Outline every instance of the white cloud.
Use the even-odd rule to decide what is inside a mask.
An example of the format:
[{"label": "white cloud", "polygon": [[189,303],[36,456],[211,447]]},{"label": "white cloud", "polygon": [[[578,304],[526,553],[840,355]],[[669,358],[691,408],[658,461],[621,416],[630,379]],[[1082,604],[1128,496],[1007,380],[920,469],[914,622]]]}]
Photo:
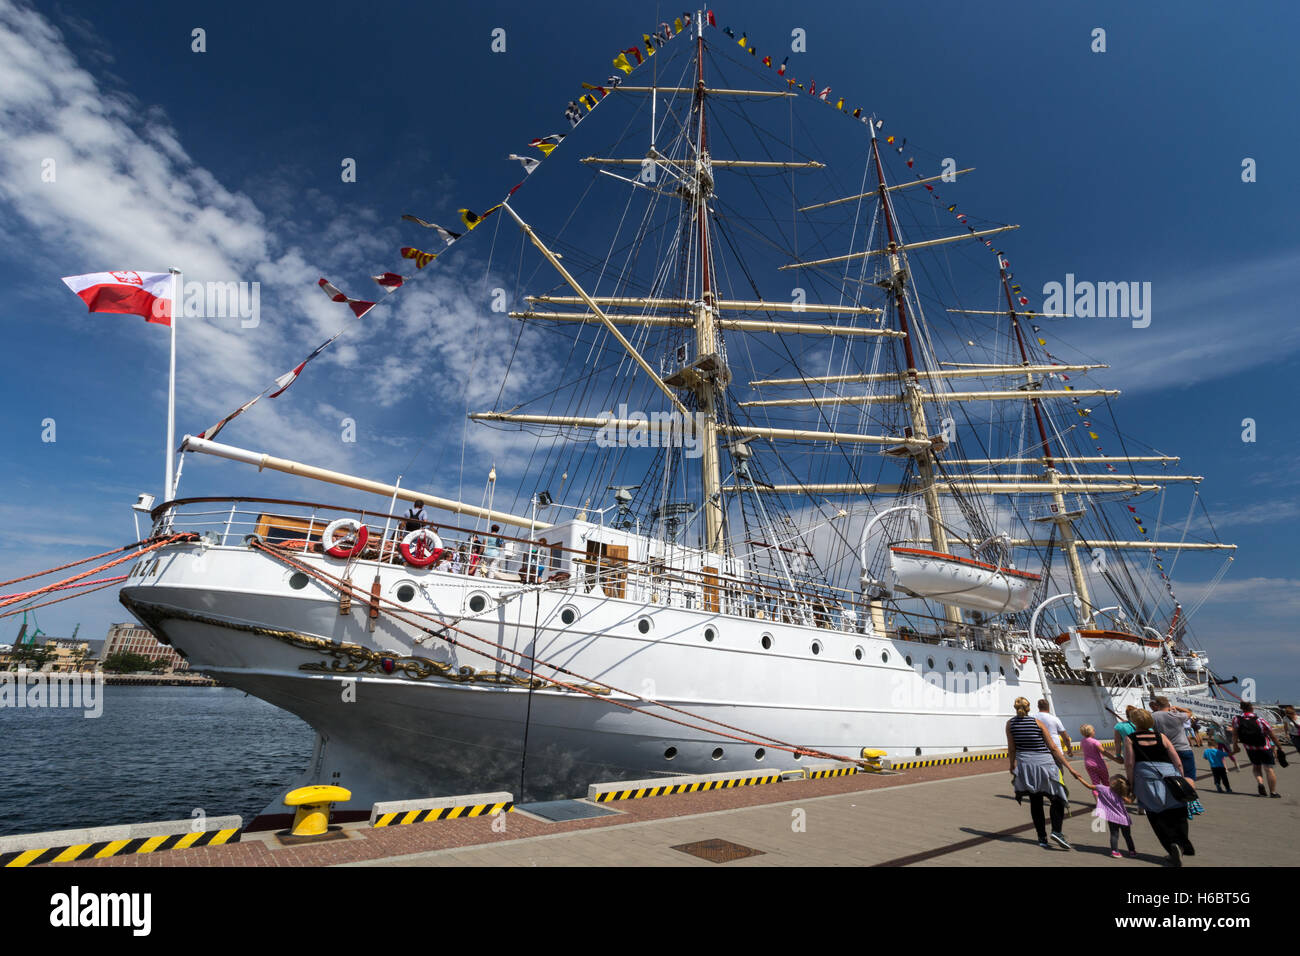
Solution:
[{"label": "white cloud", "polygon": [[[57,29],[37,12],[0,0],[0,203],[71,271],[184,268],[186,281],[258,281],[261,285],[261,324],[246,330],[234,319],[190,319],[178,328],[178,432],[196,432],[214,423],[301,360],[309,351],[351,320],[346,310],[322,296],[315,282],[324,274],[350,295],[367,299],[378,291],[365,276],[396,268],[394,243],[373,209],[349,207],[346,215],[327,216],[320,246],[340,249],[340,263],[317,264],[284,237],[300,224],[269,217],[249,196],[229,188],[191,156],[164,112],[108,87],[76,60]],[[222,438],[291,457],[309,448],[337,446],[337,418],[321,420],[311,399],[325,395],[383,409],[425,391],[432,418],[456,417],[468,402],[493,402],[520,329],[514,322],[486,310],[486,296],[457,269],[465,268],[463,256],[422,275],[382,303],[327,350],[283,399],[261,401]],[[511,389],[526,389],[551,371],[537,359],[515,365]],[[166,335],[140,335],[138,347],[151,351],[145,362],[165,362]],[[49,254],[9,240],[6,252],[50,266]],[[41,182],[42,160],[56,160],[56,182]],[[342,457],[358,460],[357,448],[344,447]],[[425,423],[406,432],[416,444]],[[382,471],[371,450],[365,467]]]},{"label": "white cloud", "polygon": [[1186,269],[1184,274],[1153,280],[1152,321],[1148,328],[1136,329],[1125,319],[1074,319],[1046,328],[1049,336],[1056,330],[1077,345],[1087,337],[1087,354],[1110,365],[1110,369],[1092,374],[1096,382],[1123,389],[1127,396],[1172,387],[1190,387],[1267,364],[1300,350],[1300,328],[1294,321],[1292,278],[1300,269],[1300,249],[1291,249],[1264,259]]}]

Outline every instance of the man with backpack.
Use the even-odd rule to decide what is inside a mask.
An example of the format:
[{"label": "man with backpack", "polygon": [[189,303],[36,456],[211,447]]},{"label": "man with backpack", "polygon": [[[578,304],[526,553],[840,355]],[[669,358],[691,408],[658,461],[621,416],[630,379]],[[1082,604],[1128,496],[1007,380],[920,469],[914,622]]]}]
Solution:
[{"label": "man with backpack", "polygon": [[1252,765],[1260,796],[1266,796],[1264,779],[1266,775],[1268,784],[1267,795],[1275,799],[1281,796],[1277,791],[1274,752],[1276,741],[1272,730],[1267,722],[1254,713],[1254,704],[1249,701],[1241,701],[1242,714],[1233,718],[1231,735],[1235,746],[1237,742],[1244,746]]}]

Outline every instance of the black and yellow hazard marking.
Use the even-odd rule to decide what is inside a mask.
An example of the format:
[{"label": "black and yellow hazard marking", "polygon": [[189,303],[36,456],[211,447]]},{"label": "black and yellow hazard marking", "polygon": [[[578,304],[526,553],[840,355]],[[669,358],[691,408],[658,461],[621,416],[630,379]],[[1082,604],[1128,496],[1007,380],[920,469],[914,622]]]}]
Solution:
[{"label": "black and yellow hazard marking", "polygon": [[438,820],[496,815],[513,811],[514,806],[513,802],[499,802],[482,804],[420,809],[393,812],[381,814],[373,824],[375,828],[396,825],[410,824]]},{"label": "black and yellow hazard marking", "polygon": [[682,793],[699,792],[781,782],[782,777],[779,772],[764,776],[704,780],[653,787],[606,791],[597,794],[594,799],[598,802],[608,802]]},{"label": "black and yellow hazard marking", "polygon": [[842,767],[829,768],[805,771],[805,775],[806,779],[816,779],[845,776],[857,774],[860,770],[855,766],[846,766]]},{"label": "black and yellow hazard marking", "polygon": [[[1008,750],[1003,750],[973,754],[965,754],[953,757],[892,762],[892,770],[902,770],[951,765],[977,761],[982,761],[996,759],[1004,759],[1008,757]],[[1074,755],[1080,753],[1082,748],[1080,744],[1072,744],[1070,754]],[[1100,743],[1101,749],[1113,749],[1113,741]]]},{"label": "black and yellow hazard marking", "polygon": [[220,845],[239,842],[240,829],[233,828],[148,837],[9,852],[0,854],[0,867],[15,867],[152,853],[167,850]]},{"label": "black and yellow hazard marking", "polygon": [[898,770],[917,769],[931,767],[953,765],[971,762],[1007,758],[1008,754],[1006,750],[974,754],[966,754],[952,757],[892,762],[892,770]]}]

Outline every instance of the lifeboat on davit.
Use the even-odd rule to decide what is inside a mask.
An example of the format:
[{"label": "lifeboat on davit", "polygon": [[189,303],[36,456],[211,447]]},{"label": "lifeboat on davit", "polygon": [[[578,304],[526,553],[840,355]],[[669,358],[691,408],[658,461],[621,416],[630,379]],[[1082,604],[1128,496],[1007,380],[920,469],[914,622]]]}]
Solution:
[{"label": "lifeboat on davit", "polygon": [[1070,666],[1079,670],[1090,669],[1095,671],[1125,673],[1148,669],[1159,662],[1164,652],[1163,642],[1157,638],[1145,637],[1120,631],[1091,629],[1073,629],[1054,640],[1062,649]]},{"label": "lifeboat on davit", "polygon": [[889,550],[894,589],[915,597],[939,601],[971,610],[996,613],[1020,612],[1027,609],[1041,580],[1041,575],[995,565],[959,556],[921,549],[891,546]]}]

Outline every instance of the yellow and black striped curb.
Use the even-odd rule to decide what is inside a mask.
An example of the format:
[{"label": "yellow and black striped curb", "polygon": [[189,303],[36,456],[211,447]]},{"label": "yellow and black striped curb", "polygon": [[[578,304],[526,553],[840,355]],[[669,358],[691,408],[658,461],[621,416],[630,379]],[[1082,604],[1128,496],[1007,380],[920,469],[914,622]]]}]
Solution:
[{"label": "yellow and black striped curb", "polygon": [[892,770],[903,770],[952,765],[978,761],[983,761],[1001,758],[1005,758],[1009,755],[1005,749],[1001,751],[962,755],[951,757],[892,762]]},{"label": "yellow and black striped curb", "polygon": [[241,831],[237,828],[233,828],[128,839],[15,851],[0,854],[0,867],[23,867],[33,865],[153,853],[167,850],[220,845],[239,842]]},{"label": "yellow and black striped curb", "polygon": [[861,772],[857,766],[845,766],[839,767],[820,769],[808,769],[804,771],[805,779],[818,779],[851,775]]},{"label": "yellow and black striped curb", "polygon": [[608,802],[682,793],[699,792],[781,782],[782,774],[777,772],[770,775],[701,780],[692,782],[622,790],[614,790],[597,793],[594,798],[598,802]]},{"label": "yellow and black striped curb", "polygon": [[430,808],[391,812],[382,814],[371,825],[375,828],[447,819],[487,816],[513,812],[514,806],[513,802],[497,802],[480,804]]},{"label": "yellow and black striped curb", "polygon": [[[917,769],[938,766],[954,765],[963,763],[1008,758],[1008,751],[1004,749],[996,751],[968,754],[942,758],[923,759],[893,762],[892,769],[897,770]],[[1073,744],[1070,750],[1071,755],[1081,752],[1081,745]],[[1113,741],[1100,744],[1103,749],[1113,749]]]}]

